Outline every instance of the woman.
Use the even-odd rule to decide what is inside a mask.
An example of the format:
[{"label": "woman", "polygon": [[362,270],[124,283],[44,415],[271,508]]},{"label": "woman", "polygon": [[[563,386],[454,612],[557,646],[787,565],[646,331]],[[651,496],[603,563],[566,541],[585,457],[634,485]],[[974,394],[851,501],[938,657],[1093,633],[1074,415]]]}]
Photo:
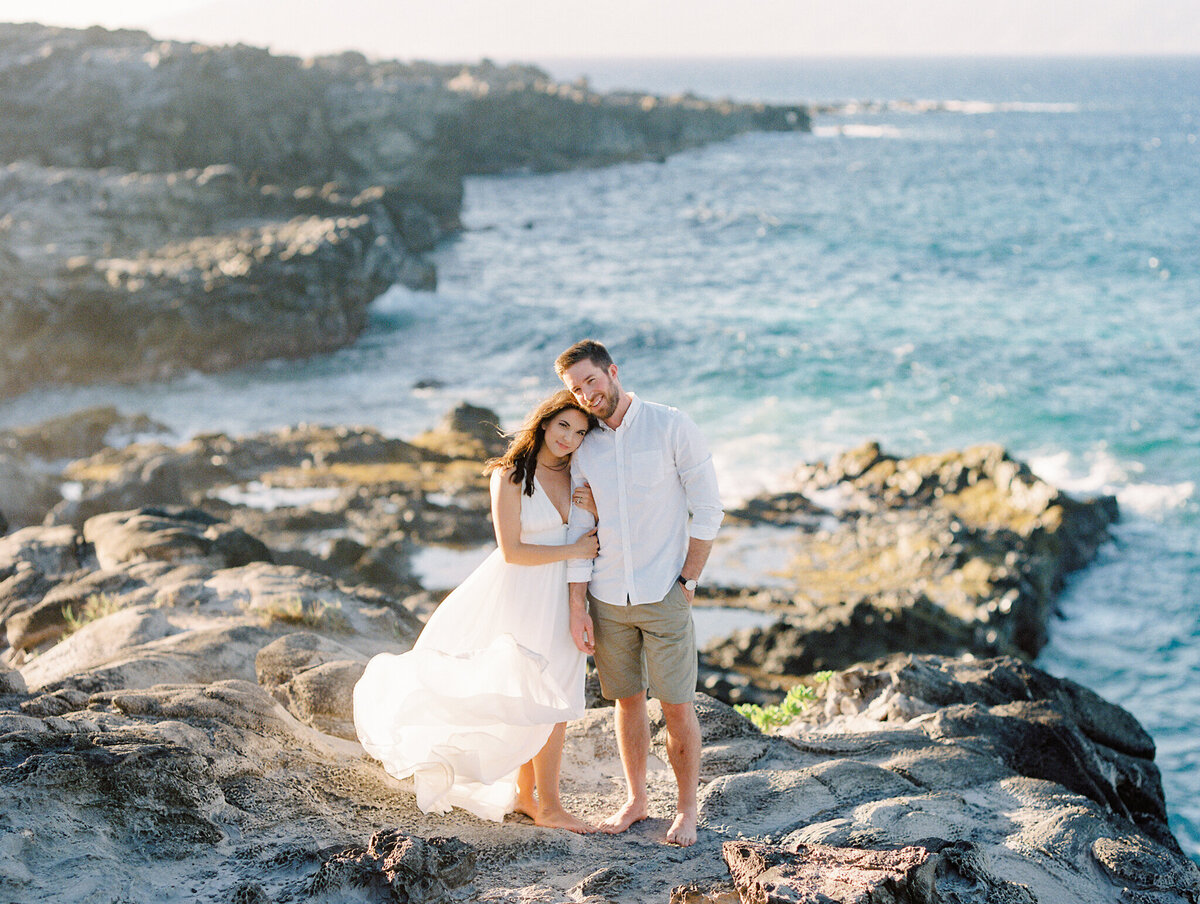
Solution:
[{"label": "woman", "polygon": [[418,806],[425,812],[446,812],[455,805],[497,822],[514,809],[531,817],[535,823],[585,833],[595,829],[563,809],[559,794],[559,773],[566,720],[582,717],[585,656],[576,648],[570,636],[565,563],[570,558],[594,558],[598,551],[590,494],[577,497],[591,512],[572,504],[569,469],[571,455],[597,422],[564,390],[536,407],[503,456],[487,462],[485,473],[491,473],[491,506],[498,547],[433,613],[412,650],[402,655],[380,654],[372,659],[354,691],[355,725],[364,748],[398,778],[414,775]]}]

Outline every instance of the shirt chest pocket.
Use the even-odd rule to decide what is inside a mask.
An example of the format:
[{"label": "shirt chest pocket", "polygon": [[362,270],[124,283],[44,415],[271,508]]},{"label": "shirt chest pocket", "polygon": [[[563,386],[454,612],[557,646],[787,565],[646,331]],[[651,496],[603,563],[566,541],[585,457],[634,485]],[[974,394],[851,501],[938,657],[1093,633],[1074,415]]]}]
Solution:
[{"label": "shirt chest pocket", "polygon": [[654,486],[662,482],[667,475],[667,468],[665,456],[659,451],[654,450],[631,453],[632,477],[632,482],[636,485],[645,487]]}]

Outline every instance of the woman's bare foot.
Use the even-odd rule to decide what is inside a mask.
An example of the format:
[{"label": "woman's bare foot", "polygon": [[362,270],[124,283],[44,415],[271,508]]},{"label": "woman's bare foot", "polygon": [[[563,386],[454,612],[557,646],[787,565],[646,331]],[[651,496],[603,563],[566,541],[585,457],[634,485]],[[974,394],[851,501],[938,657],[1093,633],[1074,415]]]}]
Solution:
[{"label": "woman's bare foot", "polygon": [[634,824],[648,817],[646,801],[628,800],[623,807],[600,824],[599,831],[610,834],[618,834],[624,832]]},{"label": "woman's bare foot", "polygon": [[666,835],[666,841],[683,847],[691,846],[697,839],[696,816],[695,812],[677,812],[674,820]]},{"label": "woman's bare foot", "polygon": [[526,794],[519,790],[513,808],[514,812],[522,814],[537,822],[538,804],[536,798],[532,793]]},{"label": "woman's bare foot", "polygon": [[534,814],[530,814],[536,825],[544,827],[560,828],[581,834],[590,834],[597,831],[596,827],[580,819],[564,809],[560,807],[541,810]]}]

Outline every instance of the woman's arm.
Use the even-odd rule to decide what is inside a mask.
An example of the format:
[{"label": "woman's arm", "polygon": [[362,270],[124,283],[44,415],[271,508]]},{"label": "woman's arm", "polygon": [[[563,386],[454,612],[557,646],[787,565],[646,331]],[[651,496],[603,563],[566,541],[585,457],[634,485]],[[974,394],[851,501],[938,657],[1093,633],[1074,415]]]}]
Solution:
[{"label": "woman's arm", "polygon": [[522,500],[521,487],[511,481],[511,469],[493,472],[490,484],[493,522],[499,548],[506,562],[518,565],[542,565],[570,559],[591,559],[597,555],[598,545],[595,528],[573,543],[553,546],[522,543],[520,517]]}]

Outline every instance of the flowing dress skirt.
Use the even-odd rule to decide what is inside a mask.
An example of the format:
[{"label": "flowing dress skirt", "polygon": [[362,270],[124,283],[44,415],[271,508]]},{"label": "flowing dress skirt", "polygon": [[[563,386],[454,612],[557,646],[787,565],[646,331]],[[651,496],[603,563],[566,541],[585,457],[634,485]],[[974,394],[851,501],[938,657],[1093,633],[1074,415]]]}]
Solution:
[{"label": "flowing dress skirt", "polygon": [[[413,775],[418,805],[423,811],[443,813],[456,805],[486,819],[501,821],[515,802],[517,769],[541,750],[555,724],[581,717],[584,711],[583,683],[585,659],[570,637],[565,562],[536,566],[510,565],[497,549],[434,611],[411,652],[375,655],[354,690],[354,720],[362,746],[398,779]],[[533,497],[522,497],[522,539],[529,544],[560,545],[579,530],[568,528],[537,482]]]}]

